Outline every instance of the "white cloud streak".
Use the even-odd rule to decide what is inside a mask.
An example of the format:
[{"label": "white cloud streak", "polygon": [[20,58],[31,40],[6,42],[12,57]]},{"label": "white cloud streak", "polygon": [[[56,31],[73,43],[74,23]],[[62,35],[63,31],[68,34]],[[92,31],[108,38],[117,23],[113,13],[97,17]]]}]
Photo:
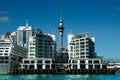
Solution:
[{"label": "white cloud streak", "polygon": [[8,12],[6,11],[0,11],[0,14],[8,14]]},{"label": "white cloud streak", "polygon": [[2,16],[4,17],[0,17],[0,22],[7,22],[11,19],[7,16]]}]

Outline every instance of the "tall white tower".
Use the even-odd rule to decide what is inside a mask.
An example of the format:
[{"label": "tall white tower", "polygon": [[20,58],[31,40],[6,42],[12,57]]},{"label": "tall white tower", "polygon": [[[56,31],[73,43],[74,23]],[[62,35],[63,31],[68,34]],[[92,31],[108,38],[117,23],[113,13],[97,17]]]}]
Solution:
[{"label": "tall white tower", "polygon": [[60,49],[63,48],[63,35],[64,29],[62,17],[61,15],[60,19],[59,28],[58,26],[60,37]]}]

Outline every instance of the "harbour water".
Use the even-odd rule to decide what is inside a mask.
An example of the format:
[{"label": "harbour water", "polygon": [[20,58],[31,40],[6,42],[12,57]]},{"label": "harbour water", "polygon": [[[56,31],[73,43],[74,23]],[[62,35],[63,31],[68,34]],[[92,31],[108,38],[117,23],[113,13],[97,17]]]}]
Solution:
[{"label": "harbour water", "polygon": [[120,74],[112,75],[70,75],[60,74],[62,75],[58,74],[60,75],[0,75],[0,80],[120,80]]}]

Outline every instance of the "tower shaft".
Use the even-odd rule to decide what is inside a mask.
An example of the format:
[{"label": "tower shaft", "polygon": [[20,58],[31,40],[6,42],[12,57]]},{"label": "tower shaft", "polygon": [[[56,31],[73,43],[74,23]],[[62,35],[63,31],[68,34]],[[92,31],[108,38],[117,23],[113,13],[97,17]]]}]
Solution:
[{"label": "tower shaft", "polygon": [[60,34],[60,50],[63,46],[63,34],[64,33]]}]

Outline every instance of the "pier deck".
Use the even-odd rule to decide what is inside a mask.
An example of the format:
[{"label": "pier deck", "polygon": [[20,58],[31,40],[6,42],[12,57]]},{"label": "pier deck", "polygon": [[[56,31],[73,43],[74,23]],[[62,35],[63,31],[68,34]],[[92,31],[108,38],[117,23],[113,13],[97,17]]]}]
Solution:
[{"label": "pier deck", "polygon": [[110,75],[115,75],[115,70],[111,69],[72,69],[68,70],[62,69],[32,69],[26,70],[28,69],[23,69],[19,70],[15,69],[16,70],[10,70],[10,73],[8,74],[13,75],[21,75],[34,74],[99,74],[97,75],[101,74]]}]

